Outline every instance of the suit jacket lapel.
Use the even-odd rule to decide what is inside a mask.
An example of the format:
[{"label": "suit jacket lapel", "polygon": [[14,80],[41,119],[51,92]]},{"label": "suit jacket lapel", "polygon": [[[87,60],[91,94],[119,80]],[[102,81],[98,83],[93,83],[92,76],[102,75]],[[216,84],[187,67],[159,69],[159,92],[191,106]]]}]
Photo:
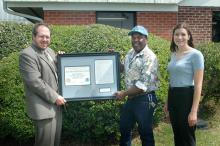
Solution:
[{"label": "suit jacket lapel", "polygon": [[49,66],[53,72],[55,76],[57,81],[58,81],[58,79],[56,69],[54,65],[48,60],[44,54],[39,54],[39,57],[45,61]]}]

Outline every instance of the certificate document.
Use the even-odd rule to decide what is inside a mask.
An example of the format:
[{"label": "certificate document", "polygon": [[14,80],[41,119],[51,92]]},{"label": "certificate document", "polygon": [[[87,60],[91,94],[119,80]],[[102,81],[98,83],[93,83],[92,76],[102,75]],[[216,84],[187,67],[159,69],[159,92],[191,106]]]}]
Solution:
[{"label": "certificate document", "polygon": [[90,83],[90,70],[89,66],[81,66],[79,67],[65,67],[64,75],[65,79],[65,84],[66,86],[75,85],[89,85]]},{"label": "certificate document", "polygon": [[95,60],[95,80],[96,84],[109,84],[114,83],[113,65],[113,60]]}]

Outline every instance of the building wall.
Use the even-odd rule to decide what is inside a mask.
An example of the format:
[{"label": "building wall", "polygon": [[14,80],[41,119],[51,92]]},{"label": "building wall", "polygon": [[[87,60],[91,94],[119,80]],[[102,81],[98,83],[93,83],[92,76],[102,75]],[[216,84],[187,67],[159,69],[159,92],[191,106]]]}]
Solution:
[{"label": "building wall", "polygon": [[[178,12],[136,12],[136,23],[139,25],[143,25],[149,29],[149,32],[166,39],[171,41],[171,35],[173,27],[178,23],[182,22],[186,22],[189,26],[189,27],[192,32],[194,39],[195,44],[211,41],[212,37],[212,13],[214,9],[220,11],[220,8],[201,7],[180,6]],[[96,13],[92,11],[56,11],[52,11],[48,10],[44,12],[44,21],[50,24],[65,25],[81,25],[96,24]]]},{"label": "building wall", "polygon": [[211,41],[212,37],[212,9],[207,7],[191,7],[185,6],[183,7],[179,7],[178,18],[178,23],[183,22],[187,23],[189,28],[192,32],[193,37],[196,44],[203,42],[206,42]]},{"label": "building wall", "polygon": [[169,40],[171,39],[171,35],[172,29],[177,23],[177,13],[173,12],[137,12],[136,17],[137,15],[137,23],[138,25],[142,25],[148,28],[149,32],[166,39]]},{"label": "building wall", "polygon": [[[161,12],[163,13],[157,12],[137,12],[137,17],[136,21],[138,25],[143,25],[148,28],[149,32],[159,36],[168,40],[170,40],[171,36],[171,32],[172,28],[176,25],[177,21],[177,13],[173,12]],[[60,25],[73,25],[71,24],[78,25],[82,25],[95,24],[96,22],[96,14],[95,12],[87,11],[82,12],[78,11],[44,11],[44,20],[46,23]]]},{"label": "building wall", "polygon": [[85,12],[75,11],[44,11],[44,20],[46,23],[60,25],[73,25],[71,24],[78,25],[85,25],[92,24],[96,23],[96,16],[95,12],[91,12],[83,11]]}]

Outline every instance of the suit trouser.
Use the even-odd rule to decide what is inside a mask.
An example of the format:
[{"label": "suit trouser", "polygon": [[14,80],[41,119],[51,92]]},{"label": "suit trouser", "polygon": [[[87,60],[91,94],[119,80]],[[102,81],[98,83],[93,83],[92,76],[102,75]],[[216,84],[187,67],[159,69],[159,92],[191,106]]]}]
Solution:
[{"label": "suit trouser", "polygon": [[190,127],[188,123],[188,116],[191,110],[193,100],[194,88],[191,86],[187,87],[179,87],[169,88],[168,97],[168,107],[170,118],[171,123],[174,135],[175,146],[195,146],[196,144],[195,134],[196,126]]},{"label": "suit trouser", "polygon": [[35,120],[33,121],[35,126],[35,146],[59,146],[60,144],[61,133],[62,125],[62,114],[61,107],[58,107],[56,113],[55,117],[47,119],[39,120]]},{"label": "suit trouser", "polygon": [[132,130],[136,122],[137,122],[138,126],[138,131],[140,135],[140,138],[142,142],[142,146],[154,146],[153,125],[153,115],[155,107],[150,106],[149,103],[149,99],[153,101],[156,106],[157,101],[155,93],[153,93],[155,92],[139,96],[136,97],[127,101],[122,108],[121,112],[120,123],[120,129],[121,135],[120,142],[120,146],[130,146],[131,144],[131,136]]}]

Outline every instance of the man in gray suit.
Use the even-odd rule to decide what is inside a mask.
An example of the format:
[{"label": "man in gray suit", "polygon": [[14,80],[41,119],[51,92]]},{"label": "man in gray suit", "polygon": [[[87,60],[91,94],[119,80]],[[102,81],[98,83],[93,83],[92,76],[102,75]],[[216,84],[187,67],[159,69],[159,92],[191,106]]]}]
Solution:
[{"label": "man in gray suit", "polygon": [[58,80],[56,66],[56,56],[53,50],[48,47],[50,43],[51,37],[51,33],[49,28],[46,24],[42,23],[38,23],[33,27],[32,36],[32,42],[31,46],[21,51],[19,61],[20,72],[22,76],[24,82],[24,86],[26,99],[27,110],[28,116],[32,119],[35,126],[35,146],[59,146],[60,142],[62,123],[62,113],[61,106],[65,104],[65,100],[62,96],[58,94]]}]

